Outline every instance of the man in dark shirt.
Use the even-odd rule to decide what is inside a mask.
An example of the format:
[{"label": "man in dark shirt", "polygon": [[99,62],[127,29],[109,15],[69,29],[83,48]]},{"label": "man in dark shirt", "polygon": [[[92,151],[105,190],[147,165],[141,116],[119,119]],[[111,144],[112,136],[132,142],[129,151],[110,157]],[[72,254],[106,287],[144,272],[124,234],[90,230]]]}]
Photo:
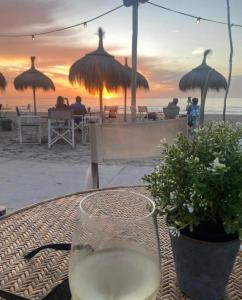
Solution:
[{"label": "man in dark shirt", "polygon": [[80,96],[77,96],[76,98],[76,102],[70,106],[74,111],[74,115],[75,114],[75,110],[78,111],[80,112],[77,114],[81,114],[83,115],[87,113],[87,112],[86,108],[84,104],[82,104],[82,100]]},{"label": "man in dark shirt", "polygon": [[75,119],[74,119],[77,124],[79,124],[82,120],[83,117],[87,112],[87,110],[84,104],[82,104],[82,100],[80,96],[78,96],[76,97],[76,101],[75,103],[70,105],[70,107],[73,111],[73,114],[76,116],[78,115],[82,116],[82,117],[75,117]]},{"label": "man in dark shirt", "polygon": [[167,107],[163,109],[165,115],[165,119],[175,119],[179,116],[180,108],[177,104],[178,104],[178,98],[173,98],[172,102],[169,102],[168,106]]},{"label": "man in dark shirt", "polygon": [[180,107],[176,104],[178,104],[178,98],[173,98],[172,102],[169,102],[168,106],[166,107],[171,108],[178,108],[180,111]]}]

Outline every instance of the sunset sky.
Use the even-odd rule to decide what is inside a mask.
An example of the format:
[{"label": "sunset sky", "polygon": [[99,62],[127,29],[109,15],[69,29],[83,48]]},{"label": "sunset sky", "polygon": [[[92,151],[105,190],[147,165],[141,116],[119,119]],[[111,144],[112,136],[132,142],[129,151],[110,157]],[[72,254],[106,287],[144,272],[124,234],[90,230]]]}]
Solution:
[{"label": "sunset sky", "polygon": [[[0,95],[0,103],[13,103],[19,99],[24,103],[31,103],[31,91],[22,93],[14,91],[12,82],[17,75],[30,67],[30,56],[35,54],[37,68],[52,78],[56,87],[56,92],[38,93],[42,101],[54,102],[57,95],[63,95],[72,99],[78,94],[86,97],[94,97],[87,94],[83,88],[71,86],[68,81],[68,72],[72,63],[97,47],[98,39],[96,34],[99,26],[103,27],[105,34],[104,45],[106,50],[117,58],[120,62],[124,62],[124,56],[128,57],[131,65],[132,15],[132,8],[123,8],[88,24],[86,28],[82,26],[49,35],[37,36],[33,42],[30,37],[20,38],[0,38],[0,70],[5,76],[8,82],[6,93]],[[201,63],[204,49],[212,49],[213,53],[208,59],[208,64],[215,68],[227,78],[228,74],[229,44],[227,26],[203,21],[199,24],[193,19],[166,11],[152,6],[147,3],[139,6],[138,70],[146,76],[150,84],[150,93],[138,93],[138,97],[155,98],[178,96],[185,96],[187,95],[178,91],[178,84],[181,76]],[[122,0],[91,0],[87,1],[59,0],[0,0],[0,34],[33,34],[71,25],[85,21],[122,4]],[[227,22],[226,0],[153,0],[154,3],[202,17],[224,21]],[[230,97],[241,97],[242,93],[242,28],[232,28],[234,45],[233,73]],[[241,14],[242,10],[242,0],[230,0],[232,23],[242,24]],[[217,96],[213,91],[210,96]]]}]

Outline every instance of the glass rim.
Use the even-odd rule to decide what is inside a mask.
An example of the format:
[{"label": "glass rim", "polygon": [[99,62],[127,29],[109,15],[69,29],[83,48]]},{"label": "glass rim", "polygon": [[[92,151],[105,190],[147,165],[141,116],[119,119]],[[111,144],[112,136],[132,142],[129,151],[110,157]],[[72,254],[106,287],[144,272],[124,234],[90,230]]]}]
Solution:
[{"label": "glass rim", "polygon": [[[155,202],[147,196],[140,193],[135,192],[127,190],[113,189],[106,189],[108,190],[103,190],[91,193],[86,196],[82,198],[79,204],[80,211],[86,216],[90,218],[97,218],[95,219],[106,218],[115,219],[119,220],[120,219],[134,222],[137,221],[141,221],[152,216],[155,211],[156,207]],[[89,214],[84,208],[83,210],[82,204],[84,201],[92,196],[97,194],[101,194],[102,192],[106,192],[108,191],[115,192],[119,192],[123,193],[126,192],[136,195],[141,196],[141,197],[146,199],[151,204],[152,208],[152,209],[149,213],[142,217],[134,218],[131,219],[127,218],[108,216],[102,215],[104,216],[97,216],[93,214]]]}]

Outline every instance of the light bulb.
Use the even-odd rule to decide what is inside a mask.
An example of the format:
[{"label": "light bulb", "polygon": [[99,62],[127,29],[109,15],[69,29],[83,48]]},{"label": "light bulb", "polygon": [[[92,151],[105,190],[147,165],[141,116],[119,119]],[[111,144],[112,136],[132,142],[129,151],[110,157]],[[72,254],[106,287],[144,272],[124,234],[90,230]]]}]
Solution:
[{"label": "light bulb", "polygon": [[198,17],[196,22],[197,22],[198,25],[201,21],[201,19],[202,18]]},{"label": "light bulb", "polygon": [[32,36],[32,40],[34,41],[35,40],[35,36],[33,34]]}]

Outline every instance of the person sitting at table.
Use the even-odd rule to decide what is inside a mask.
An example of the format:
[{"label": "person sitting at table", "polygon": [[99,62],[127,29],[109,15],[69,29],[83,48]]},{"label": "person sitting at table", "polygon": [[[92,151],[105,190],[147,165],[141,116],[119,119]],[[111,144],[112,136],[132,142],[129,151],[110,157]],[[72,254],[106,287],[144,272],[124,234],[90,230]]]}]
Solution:
[{"label": "person sitting at table", "polygon": [[[87,114],[87,110],[85,106],[82,102],[82,98],[79,96],[76,97],[76,102],[70,105],[70,107],[73,111],[73,114],[76,115],[85,116],[83,115]],[[75,116],[74,121],[79,124],[82,119],[82,117],[76,117]]]},{"label": "person sitting at table", "polygon": [[82,112],[78,114],[83,114],[83,115],[87,113],[87,110],[85,106],[82,102],[82,98],[79,96],[76,97],[76,102],[70,105],[70,107],[74,110],[79,110],[79,112]]},{"label": "person sitting at table", "polygon": [[70,107],[69,103],[69,100],[66,96],[64,99],[64,104],[67,105],[65,106],[69,108]]},{"label": "person sitting at table", "polygon": [[60,96],[59,96],[58,95],[56,103],[55,108],[60,109],[67,108],[67,105],[65,104],[64,97]]},{"label": "person sitting at table", "polygon": [[168,106],[166,107],[171,108],[178,108],[180,112],[180,107],[176,104],[178,104],[178,98],[173,98],[172,102],[169,102]]},{"label": "person sitting at table", "polygon": [[165,119],[174,119],[178,116],[180,111],[180,107],[176,104],[178,104],[178,98],[173,98],[172,102],[169,102],[168,106],[163,109],[165,117]]}]

